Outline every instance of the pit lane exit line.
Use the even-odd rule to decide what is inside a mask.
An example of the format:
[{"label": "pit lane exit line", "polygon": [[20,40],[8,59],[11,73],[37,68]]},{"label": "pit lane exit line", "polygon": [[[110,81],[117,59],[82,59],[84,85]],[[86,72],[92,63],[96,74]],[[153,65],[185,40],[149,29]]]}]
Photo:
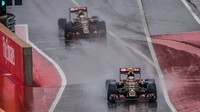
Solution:
[{"label": "pit lane exit line", "polygon": [[143,5],[142,0],[137,0],[140,12],[141,18],[143,24],[144,30],[146,37],[149,48],[154,62],[155,66],[154,66],[158,74],[160,81],[164,97],[166,101],[166,102],[170,108],[173,112],[177,112],[175,108],[172,104],[169,98],[166,87],[164,81],[164,79],[163,74],[159,65],[159,63],[156,56],[153,46],[150,35],[149,28],[147,24],[147,22],[145,14]]},{"label": "pit lane exit line", "polygon": [[[29,40],[28,31],[28,25],[26,24],[21,25],[24,26],[26,28],[27,42],[28,43],[37,51],[48,60],[49,60],[49,62],[53,64],[56,69],[57,69],[62,81],[61,86],[60,84],[60,88],[57,94],[55,99],[52,104],[49,110],[49,112],[53,112],[56,106],[62,95],[67,84],[67,80],[63,71],[57,63],[51,58],[42,51],[34,44]],[[4,110],[3,112],[5,112]],[[1,112],[1,109],[0,111]]]}]

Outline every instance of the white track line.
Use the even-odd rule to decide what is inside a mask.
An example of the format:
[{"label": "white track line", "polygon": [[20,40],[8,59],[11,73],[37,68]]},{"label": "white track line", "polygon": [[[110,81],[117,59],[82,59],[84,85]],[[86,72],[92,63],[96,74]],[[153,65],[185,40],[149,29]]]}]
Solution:
[{"label": "white track line", "polygon": [[30,45],[42,55],[52,63],[58,71],[61,77],[62,81],[61,86],[59,90],[53,103],[52,104],[50,110],[49,108],[49,112],[53,112],[62,95],[64,91],[65,87],[67,83],[67,81],[65,75],[63,71],[57,63],[51,58],[42,51],[35,45],[29,40],[28,31],[28,25],[25,25],[25,26],[27,30],[26,29],[27,33],[26,31],[27,36],[27,40]]},{"label": "white track line", "polygon": [[60,88],[52,105],[51,104],[51,109],[50,107],[49,112],[53,112],[62,95],[66,86],[67,83],[66,78],[64,73],[58,64],[51,58],[42,51],[36,46],[31,42],[29,42],[30,45],[42,55],[50,61],[55,67],[58,71],[61,77],[62,81],[61,87]]},{"label": "white track line", "polygon": [[200,19],[199,18],[189,5],[186,0],[181,0],[182,2],[188,10],[192,15],[194,18],[198,23],[199,25],[200,23]]},{"label": "white track line", "polygon": [[150,36],[150,34],[147,23],[146,19],[143,5],[141,0],[137,0],[139,8],[142,21],[144,29],[144,30],[147,40],[148,45],[153,59],[155,65],[156,71],[157,69],[158,77],[159,75],[161,85],[165,100],[166,100],[166,102],[170,108],[173,112],[176,112],[176,110],[172,104],[169,98],[166,87],[164,81],[163,74],[161,70],[156,56],[152,43]]}]

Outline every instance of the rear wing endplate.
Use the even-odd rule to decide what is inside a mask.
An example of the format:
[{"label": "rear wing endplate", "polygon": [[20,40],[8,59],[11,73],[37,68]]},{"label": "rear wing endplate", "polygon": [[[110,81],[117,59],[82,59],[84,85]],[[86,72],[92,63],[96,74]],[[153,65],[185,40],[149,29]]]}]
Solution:
[{"label": "rear wing endplate", "polygon": [[76,7],[72,8],[69,8],[69,12],[71,13],[75,13],[80,11],[81,9],[83,12],[87,12],[87,7]]}]

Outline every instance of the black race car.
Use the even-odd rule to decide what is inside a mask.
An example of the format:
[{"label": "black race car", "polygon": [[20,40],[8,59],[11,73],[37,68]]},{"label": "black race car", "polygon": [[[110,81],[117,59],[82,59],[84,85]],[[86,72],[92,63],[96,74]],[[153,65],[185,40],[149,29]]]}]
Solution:
[{"label": "black race car", "polygon": [[107,96],[107,101],[110,102],[114,102],[118,100],[146,100],[155,102],[157,99],[157,93],[155,81],[154,79],[145,79],[144,82],[142,78],[141,80],[140,68],[120,68],[120,81],[119,82],[115,82],[117,81],[112,79],[106,80]]},{"label": "black race car", "polygon": [[[88,17],[88,14],[87,7],[78,7],[76,8],[69,8],[69,20],[68,22],[66,18],[60,18],[58,21],[59,32],[59,36],[63,36],[67,39],[72,39],[80,37],[82,38],[89,37],[106,37],[106,33],[107,34],[105,21],[100,21],[98,17],[99,16],[96,16]],[[72,19],[71,20],[72,16],[76,16],[75,15],[77,16]]]}]

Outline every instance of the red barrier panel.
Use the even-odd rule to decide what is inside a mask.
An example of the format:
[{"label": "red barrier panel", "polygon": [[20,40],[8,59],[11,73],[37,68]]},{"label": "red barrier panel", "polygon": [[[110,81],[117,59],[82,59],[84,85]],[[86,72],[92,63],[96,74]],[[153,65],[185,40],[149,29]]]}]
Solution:
[{"label": "red barrier panel", "polygon": [[[2,110],[6,112],[45,112],[49,111],[50,108],[57,95],[61,85],[61,79],[59,75],[59,73],[53,64],[37,51],[34,49],[32,50],[33,58],[33,66],[34,82],[41,87],[31,87],[23,86],[20,81],[19,83],[17,80],[16,82],[17,78],[14,73],[13,75],[8,72],[11,70],[7,70],[8,66],[5,67],[6,66],[3,67],[0,63],[0,112],[2,112]],[[21,28],[17,27],[16,30],[16,34],[21,37],[24,37],[24,39],[28,39],[23,36],[29,36],[23,34],[29,34],[27,33],[27,29],[22,26]],[[11,39],[6,45],[13,48],[15,52],[19,52],[14,49],[15,47],[16,49],[15,43],[11,43],[10,41],[15,42],[15,41],[12,37]],[[11,62],[8,62],[9,66],[12,67],[15,66]],[[16,66],[17,61],[18,57],[15,57],[14,61]],[[27,55],[22,55],[24,57],[22,61],[26,62],[25,57]],[[3,57],[3,54],[0,54],[0,57],[5,60]],[[21,43],[18,39],[16,43]],[[0,38],[1,43],[4,40]],[[0,43],[0,47],[4,46]],[[24,50],[23,48],[22,50],[22,54],[23,54]],[[24,66],[26,66],[26,63],[24,63]],[[14,80],[15,83],[13,83],[13,78]],[[20,55],[15,53],[14,53],[16,55]],[[3,35],[5,34],[0,34]],[[19,35],[22,34],[24,35]],[[2,52],[1,50],[0,53]]]},{"label": "red barrier panel", "polygon": [[0,63],[7,71],[8,69],[8,72],[14,75],[21,81],[22,81],[23,84],[24,82],[24,69],[23,52],[23,47],[18,44],[11,38],[5,34],[0,30],[0,43],[1,47],[0,48],[0,53],[3,55],[0,55]]},{"label": "red barrier panel", "polygon": [[17,80],[17,82],[20,82],[28,86],[32,86],[32,64],[32,47],[23,41],[1,24],[0,25],[0,63],[1,69],[5,70],[4,73],[9,73],[12,75],[13,81]]}]

